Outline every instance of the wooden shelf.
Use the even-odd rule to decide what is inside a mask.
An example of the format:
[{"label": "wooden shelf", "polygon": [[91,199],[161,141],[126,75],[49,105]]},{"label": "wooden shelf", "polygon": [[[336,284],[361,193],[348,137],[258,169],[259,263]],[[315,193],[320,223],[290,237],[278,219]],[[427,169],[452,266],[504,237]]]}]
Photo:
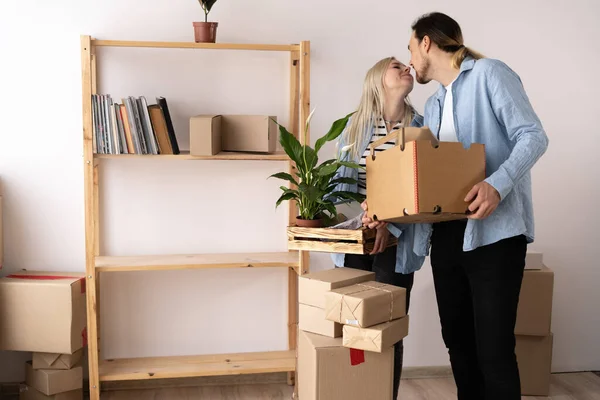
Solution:
[{"label": "wooden shelf", "polygon": [[175,378],[251,374],[285,372],[295,371],[295,350],[269,352],[192,356],[140,358],[108,360],[101,361],[99,367],[99,375],[100,381],[113,381],[136,380]]},{"label": "wooden shelf", "polygon": [[148,41],[135,41],[113,40],[103,40],[93,39],[91,42],[92,46],[119,47],[134,47],[157,48],[172,48],[195,49],[210,49],[233,50],[275,51],[299,51],[300,46],[295,44],[286,44],[282,45],[274,44],[263,44],[207,43],[183,42]]},{"label": "wooden shelf", "polygon": [[243,253],[221,254],[187,255],[161,255],[139,256],[99,256],[95,258],[96,271],[101,272],[153,271],[162,270],[198,269],[211,268],[254,268],[277,267],[289,267],[296,268],[299,264],[298,252],[281,252],[279,253]]},{"label": "wooden shelf", "polygon": [[227,152],[222,152],[213,156],[194,156],[189,154],[189,152],[181,152],[181,154],[174,155],[172,154],[160,154],[156,155],[148,154],[94,154],[94,159],[159,159],[163,160],[167,159],[176,160],[249,160],[276,161],[287,161],[290,159],[285,152],[278,152],[269,154],[257,153]]}]

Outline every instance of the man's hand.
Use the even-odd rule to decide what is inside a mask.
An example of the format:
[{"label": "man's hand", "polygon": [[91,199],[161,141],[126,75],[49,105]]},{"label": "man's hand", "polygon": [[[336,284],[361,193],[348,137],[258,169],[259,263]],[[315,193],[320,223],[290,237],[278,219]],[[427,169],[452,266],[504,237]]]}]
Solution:
[{"label": "man's hand", "polygon": [[376,230],[376,237],[373,250],[370,254],[372,255],[380,253],[384,251],[387,247],[388,242],[390,233],[387,228],[387,223],[382,223]]},{"label": "man's hand", "polygon": [[467,209],[473,213],[468,217],[471,219],[484,219],[491,215],[501,201],[500,196],[497,190],[492,186],[486,182],[481,182],[476,184],[467,195],[465,199],[466,202],[472,202]]},{"label": "man's hand", "polygon": [[369,217],[367,215],[367,211],[368,207],[367,205],[367,201],[365,200],[361,205],[361,206],[364,211],[364,216],[363,214],[362,220],[363,226],[373,229],[383,226],[383,227],[387,226],[387,223],[379,221],[374,221]]}]

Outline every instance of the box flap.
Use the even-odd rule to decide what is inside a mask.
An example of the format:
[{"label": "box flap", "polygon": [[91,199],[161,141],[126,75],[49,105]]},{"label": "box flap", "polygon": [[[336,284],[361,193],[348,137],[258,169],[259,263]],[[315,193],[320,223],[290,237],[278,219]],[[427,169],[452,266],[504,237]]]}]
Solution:
[{"label": "box flap", "polygon": [[300,331],[307,339],[310,343],[315,349],[319,349],[337,347],[341,347],[343,344],[342,338],[332,338],[316,334],[311,333],[304,331]]}]

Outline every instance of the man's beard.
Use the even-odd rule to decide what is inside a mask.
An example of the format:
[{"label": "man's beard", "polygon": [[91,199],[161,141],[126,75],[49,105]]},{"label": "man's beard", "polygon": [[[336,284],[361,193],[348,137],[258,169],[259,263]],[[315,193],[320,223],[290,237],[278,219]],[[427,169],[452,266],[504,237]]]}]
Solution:
[{"label": "man's beard", "polygon": [[416,79],[419,84],[426,84],[430,82],[432,80],[426,75],[428,75],[430,67],[430,62],[428,58],[424,58],[422,66],[418,72],[415,68],[415,75]]}]

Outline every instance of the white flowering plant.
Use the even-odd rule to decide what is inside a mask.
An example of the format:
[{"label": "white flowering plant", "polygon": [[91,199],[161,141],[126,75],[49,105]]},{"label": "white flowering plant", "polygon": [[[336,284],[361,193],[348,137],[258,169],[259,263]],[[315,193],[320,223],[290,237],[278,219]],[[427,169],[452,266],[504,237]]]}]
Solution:
[{"label": "white flowering plant", "polygon": [[340,167],[359,169],[364,168],[355,163],[341,160],[343,154],[351,149],[352,145],[345,146],[340,151],[338,157],[324,161],[318,165],[318,153],[326,143],[337,139],[343,131],[352,113],[335,121],[327,133],[316,141],[314,149],[306,143],[308,129],[314,113],[314,109],[308,117],[304,129],[304,144],[300,143],[297,138],[284,127],[278,123],[280,134],[279,140],[285,152],[295,164],[293,168],[293,175],[286,172],[280,172],[269,176],[292,182],[292,188],[281,186],[282,194],[276,202],[276,208],[284,201],[294,200],[298,207],[299,214],[296,220],[334,220],[337,216],[335,200],[356,201],[360,203],[366,198],[362,194],[346,191],[335,191],[339,184],[357,184],[357,179],[346,177],[335,177]]}]

